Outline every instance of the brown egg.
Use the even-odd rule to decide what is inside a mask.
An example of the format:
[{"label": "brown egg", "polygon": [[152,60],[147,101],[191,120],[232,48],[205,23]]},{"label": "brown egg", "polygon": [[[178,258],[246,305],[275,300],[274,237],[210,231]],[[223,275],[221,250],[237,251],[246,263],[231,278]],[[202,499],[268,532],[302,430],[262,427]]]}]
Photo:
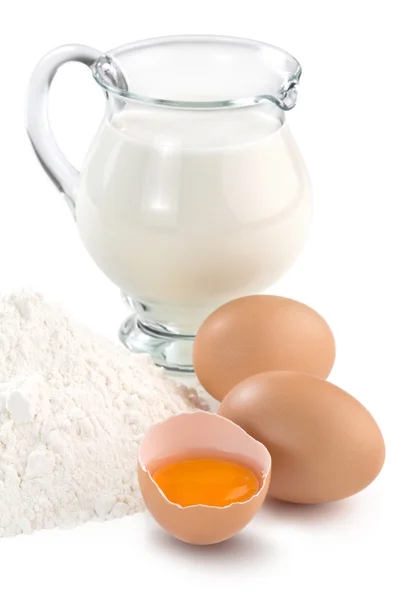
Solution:
[{"label": "brown egg", "polygon": [[[138,460],[139,484],[146,507],[161,526],[178,539],[191,544],[205,545],[217,543],[230,538],[247,525],[261,506],[267,493],[270,479],[271,458],[265,447],[251,437],[237,425],[216,414],[198,411],[194,413],[174,416],[151,428],[141,443]],[[198,456],[203,454],[212,457],[224,456],[247,465],[260,478],[260,488],[251,498],[243,502],[235,502],[223,507],[200,505],[181,506],[168,500],[151,475],[161,465],[178,456]]]},{"label": "brown egg", "polygon": [[384,463],[385,447],[381,433],[371,414],[353,397],[333,384],[306,374],[290,372],[270,372],[256,375],[242,382],[229,392],[219,408],[219,414],[235,422],[267,447],[272,457],[273,469],[269,495],[277,499],[298,503],[319,503],[337,500],[353,495],[366,487],[377,477]]},{"label": "brown egg", "polygon": [[255,295],[234,300],[220,307],[209,316],[200,327],[194,342],[193,358],[194,368],[199,381],[210,395],[220,401],[237,384],[252,375],[265,371],[288,370],[308,373],[324,379],[329,375],[335,359],[335,344],[332,332],[323,318],[311,308],[299,302],[282,297],[265,295]]}]

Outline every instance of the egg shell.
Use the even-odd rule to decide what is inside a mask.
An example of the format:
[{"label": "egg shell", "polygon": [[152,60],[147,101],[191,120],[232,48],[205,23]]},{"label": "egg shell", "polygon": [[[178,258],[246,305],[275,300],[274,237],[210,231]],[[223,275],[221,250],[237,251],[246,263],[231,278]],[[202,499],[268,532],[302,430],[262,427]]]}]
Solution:
[{"label": "egg shell", "polygon": [[306,374],[289,372],[271,372],[256,375],[238,384],[225,398],[219,408],[218,413],[238,424],[267,447],[271,455],[274,466],[269,495],[277,499],[298,503],[312,504],[339,500],[357,493],[369,485],[379,473],[384,463],[385,447],[382,435],[375,421],[367,409],[352,396],[333,384]]},{"label": "egg shell", "polygon": [[[139,483],[145,505],[158,523],[168,532],[180,540],[192,544],[203,545],[214,544],[230,538],[246,526],[262,505],[269,487],[271,466],[271,457],[264,446],[252,438],[239,426],[216,414],[198,411],[194,413],[174,416],[152,427],[147,433],[140,446],[138,460],[138,471]],[[247,501],[233,503],[224,507],[197,505],[183,507],[168,500],[151,476],[151,465],[161,462],[165,463],[170,458],[200,452],[219,457],[223,453],[225,457],[240,461],[252,468],[260,477],[260,490]]]},{"label": "egg shell", "polygon": [[212,313],[201,325],[194,341],[193,354],[194,369],[199,380],[207,392],[217,400],[221,400],[236,384],[249,377],[260,372],[280,370],[289,370],[308,373],[324,379],[329,375],[335,360],[335,343],[333,335],[325,320],[313,309],[299,302],[287,298],[268,295],[254,295],[237,299],[225,304]]}]

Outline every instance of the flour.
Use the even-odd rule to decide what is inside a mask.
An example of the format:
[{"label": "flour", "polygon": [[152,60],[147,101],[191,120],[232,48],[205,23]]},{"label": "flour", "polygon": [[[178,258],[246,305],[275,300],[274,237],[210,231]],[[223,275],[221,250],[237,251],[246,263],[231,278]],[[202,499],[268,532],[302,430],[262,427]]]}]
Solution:
[{"label": "flour", "polygon": [[133,354],[72,321],[59,308],[48,305],[41,295],[30,291],[0,298],[0,537],[60,526],[69,527],[91,520],[108,520],[141,511],[143,506],[137,480],[136,458],[140,442],[151,425],[174,414],[196,410],[201,404],[196,392],[174,382],[146,356]]}]

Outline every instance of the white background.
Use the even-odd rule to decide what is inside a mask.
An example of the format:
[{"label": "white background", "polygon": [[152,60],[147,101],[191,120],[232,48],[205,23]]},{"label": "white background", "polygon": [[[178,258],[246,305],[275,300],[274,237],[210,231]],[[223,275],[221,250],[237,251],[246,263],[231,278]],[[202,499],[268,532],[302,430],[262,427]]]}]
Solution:
[{"label": "white background", "polygon": [[[246,531],[228,543],[208,548],[187,547],[170,539],[144,514],[105,524],[90,524],[66,532],[54,531],[0,540],[0,596],[9,600],[27,598],[56,599],[165,597],[203,599],[268,597],[275,600],[296,598],[312,600],[380,598],[390,600],[400,598],[398,567],[400,523],[398,498],[399,456],[400,217],[399,202],[400,150],[399,72],[400,48],[395,0],[326,2],[306,0],[263,1],[113,0],[25,1],[4,3],[0,14],[0,121],[0,290],[30,284],[63,303],[68,311],[107,335],[114,336],[125,311],[116,288],[99,272],[81,246],[71,217],[34,157],[24,130],[25,90],[29,75],[39,58],[52,47],[76,41],[105,50],[140,38],[179,33],[218,33],[260,39],[283,47],[300,59],[304,72],[298,105],[288,118],[309,168],[315,195],[315,221],[308,246],[290,273],[270,291],[309,303],[327,319],[336,335],[338,355],[330,380],[349,391],[366,405],[380,425],[387,443],[387,462],[381,475],[369,489],[349,500],[321,507],[298,507],[269,502]],[[57,135],[68,156],[79,166],[103,111],[103,98],[85,66],[68,65],[56,76],[50,110]]]}]

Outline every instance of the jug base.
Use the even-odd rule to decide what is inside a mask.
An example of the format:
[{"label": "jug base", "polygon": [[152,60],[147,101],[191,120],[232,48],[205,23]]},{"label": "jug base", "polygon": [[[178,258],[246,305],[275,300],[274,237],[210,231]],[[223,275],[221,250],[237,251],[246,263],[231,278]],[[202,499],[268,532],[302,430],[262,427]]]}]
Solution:
[{"label": "jug base", "polygon": [[161,327],[142,322],[135,313],[125,319],[119,330],[119,339],[130,351],[134,352],[147,354],[151,356],[155,364],[164,368],[169,371],[181,373],[193,373],[192,352],[193,349],[194,335],[181,335],[173,333]]}]

